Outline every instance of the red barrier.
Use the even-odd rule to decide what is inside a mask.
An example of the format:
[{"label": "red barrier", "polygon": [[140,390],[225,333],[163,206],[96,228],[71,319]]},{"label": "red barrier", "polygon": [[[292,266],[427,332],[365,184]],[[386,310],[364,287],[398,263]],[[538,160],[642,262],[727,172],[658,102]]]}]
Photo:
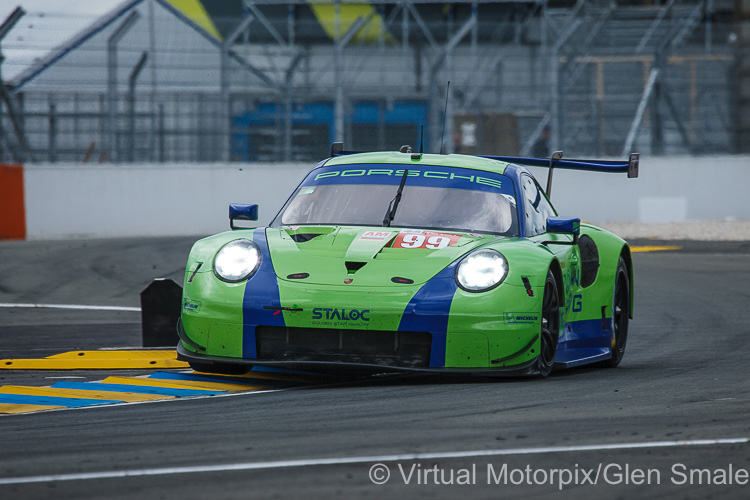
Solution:
[{"label": "red barrier", "polygon": [[24,173],[22,165],[14,164],[0,164],[0,240],[24,240],[26,237],[26,229],[24,195]]}]

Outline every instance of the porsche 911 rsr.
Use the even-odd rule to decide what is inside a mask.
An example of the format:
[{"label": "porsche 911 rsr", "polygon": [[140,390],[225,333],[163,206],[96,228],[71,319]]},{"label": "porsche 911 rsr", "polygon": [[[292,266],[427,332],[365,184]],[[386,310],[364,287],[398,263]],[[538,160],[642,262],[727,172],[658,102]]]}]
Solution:
[{"label": "porsche 911 rsr", "polygon": [[179,333],[178,356],[199,371],[237,373],[256,365],[319,370],[368,369],[379,371],[471,372],[546,376],[554,369],[593,363],[617,366],[623,358],[633,306],[633,266],[628,243],[613,234],[575,218],[559,217],[545,191],[523,165],[621,172],[637,176],[637,155],[624,162],[534,159],[392,152],[349,154],[336,147],[331,157],[311,170],[267,227],[237,227],[257,219],[258,205],[230,205],[230,230],[196,242],[187,261]]}]

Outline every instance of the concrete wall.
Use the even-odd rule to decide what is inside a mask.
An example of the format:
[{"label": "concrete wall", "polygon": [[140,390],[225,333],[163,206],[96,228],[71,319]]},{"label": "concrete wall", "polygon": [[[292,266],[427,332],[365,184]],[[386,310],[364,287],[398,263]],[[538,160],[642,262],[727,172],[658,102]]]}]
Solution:
[{"label": "concrete wall", "polygon": [[79,166],[61,165],[25,166],[25,175],[27,239],[59,239],[74,238],[210,234],[228,229],[228,205],[232,202],[258,203],[260,207],[260,222],[265,223],[271,219],[309,169],[311,165],[254,165],[242,164],[226,165],[203,164],[199,165]]},{"label": "concrete wall", "polygon": [[[115,166],[111,165],[34,165],[24,167],[24,194],[27,239],[53,239],[175,235],[204,235],[226,230],[228,226],[228,204],[232,202],[258,203],[260,207],[260,223],[266,223],[271,219],[307,171],[312,164],[228,164]],[[627,179],[624,174],[589,173],[557,170],[554,175],[552,200],[561,215],[577,216],[594,223],[619,221],[640,222],[665,222],[691,220],[750,220],[750,203],[747,192],[750,185],[750,155],[742,157],[642,159],[640,179]],[[546,169],[533,169],[542,187],[546,182]]]},{"label": "concrete wall", "polygon": [[[560,214],[578,216],[594,223],[621,221],[628,222],[676,222],[690,220],[750,220],[750,200],[747,193],[750,186],[750,156],[726,156],[722,157],[705,157],[641,158],[639,179],[629,179],[624,175],[556,170],[553,178],[552,201]],[[545,169],[531,169],[544,188],[547,176]]]}]

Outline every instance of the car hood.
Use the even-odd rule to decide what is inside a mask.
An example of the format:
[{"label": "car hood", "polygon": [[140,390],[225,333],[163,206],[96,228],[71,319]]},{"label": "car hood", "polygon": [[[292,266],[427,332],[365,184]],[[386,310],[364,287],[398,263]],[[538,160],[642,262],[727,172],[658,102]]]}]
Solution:
[{"label": "car hood", "polygon": [[476,248],[497,239],[497,236],[458,232],[389,227],[378,228],[353,226],[303,226],[295,227],[283,226],[266,229],[267,240],[274,269],[279,279],[309,284],[363,286],[392,286],[396,283],[411,284],[423,284],[457,259]]}]

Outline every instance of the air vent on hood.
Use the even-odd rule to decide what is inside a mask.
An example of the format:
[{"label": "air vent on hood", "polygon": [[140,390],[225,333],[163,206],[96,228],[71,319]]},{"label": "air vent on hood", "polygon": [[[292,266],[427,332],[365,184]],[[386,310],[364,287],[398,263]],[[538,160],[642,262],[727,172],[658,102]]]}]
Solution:
[{"label": "air vent on hood", "polygon": [[345,264],[348,274],[353,274],[366,265],[368,263],[364,262],[346,261]]},{"label": "air vent on hood", "polygon": [[322,233],[309,233],[307,234],[294,234],[290,235],[291,239],[296,242],[299,243],[306,242],[311,240],[317,237],[322,235]]}]

